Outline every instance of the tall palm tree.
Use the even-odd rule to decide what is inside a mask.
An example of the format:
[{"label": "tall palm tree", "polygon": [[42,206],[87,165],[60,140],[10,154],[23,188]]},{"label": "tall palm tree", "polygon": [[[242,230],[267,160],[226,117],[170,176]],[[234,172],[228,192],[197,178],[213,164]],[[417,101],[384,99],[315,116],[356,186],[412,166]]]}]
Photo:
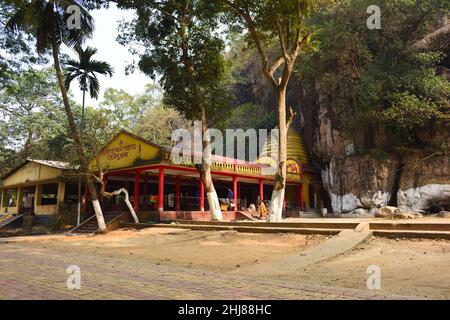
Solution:
[{"label": "tall palm tree", "polygon": [[[93,19],[83,6],[86,1],[82,0],[32,0],[21,3],[14,14],[7,23],[7,29],[14,32],[22,31],[33,36],[36,40],[36,49],[39,54],[43,54],[51,50],[55,70],[62,96],[65,110],[68,121],[71,134],[76,151],[79,157],[81,174],[86,175],[86,183],[90,190],[94,209],[101,232],[106,232],[106,227],[95,187],[94,179],[89,172],[89,163],[83,148],[80,142],[79,135],[74,119],[72,110],[69,101],[63,75],[61,69],[59,54],[61,45],[63,44],[71,48],[79,47],[83,44],[84,40],[92,35],[93,31]],[[66,12],[68,7],[75,5],[80,9],[80,16],[81,28],[70,28],[67,22],[72,15]]]},{"label": "tall palm tree", "polygon": [[78,55],[78,60],[70,59],[65,62],[65,68],[66,72],[65,77],[65,86],[68,91],[73,80],[77,79],[80,87],[83,93],[82,108],[82,112],[80,134],[81,136],[84,128],[85,95],[88,90],[91,98],[97,99],[99,94],[100,88],[99,82],[97,76],[97,74],[113,76],[113,68],[107,62],[91,59],[97,53],[97,49],[88,46],[84,51],[81,47],[75,48]]},{"label": "tall palm tree", "polygon": [[[79,131],[80,137],[80,141],[82,144],[84,128],[85,108],[85,96],[87,91],[89,90],[90,97],[97,99],[100,89],[99,80],[98,82],[97,74],[107,75],[112,76],[113,70],[111,66],[106,62],[95,60],[91,57],[97,53],[97,49],[95,48],[88,47],[84,50],[80,47],[75,49],[78,55],[78,60],[70,59],[65,62],[65,68],[66,72],[65,77],[65,86],[68,91],[73,80],[77,79],[80,87],[83,93],[81,122]],[[81,175],[78,182],[78,206],[77,225],[80,225],[81,203]]]}]

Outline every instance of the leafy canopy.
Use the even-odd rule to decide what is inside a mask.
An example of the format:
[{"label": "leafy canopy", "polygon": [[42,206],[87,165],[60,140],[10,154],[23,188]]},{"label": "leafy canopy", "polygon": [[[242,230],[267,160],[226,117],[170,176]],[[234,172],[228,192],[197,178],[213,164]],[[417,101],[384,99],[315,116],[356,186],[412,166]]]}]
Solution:
[{"label": "leafy canopy", "polygon": [[69,89],[71,83],[74,79],[78,79],[80,88],[84,92],[89,91],[91,98],[97,99],[100,89],[99,81],[96,74],[104,75],[108,75],[111,77],[113,73],[113,69],[109,63],[93,59],[91,58],[97,53],[97,49],[88,46],[85,50],[80,47],[75,49],[78,55],[78,60],[68,59],[65,63],[65,84],[67,89]]},{"label": "leafy canopy", "polygon": [[[224,57],[224,43],[217,31],[218,23],[215,13],[215,4],[208,1],[192,0],[168,0],[166,1],[150,1],[137,4],[137,16],[132,22],[123,24],[119,41],[124,45],[139,43],[144,50],[134,52],[139,54],[139,68],[146,74],[154,79],[158,79],[164,90],[163,104],[177,110],[188,119],[201,119],[203,111],[210,122],[214,122],[216,117],[220,117],[222,112],[226,109],[229,97],[225,88],[228,74]],[[128,7],[128,1],[119,1],[119,6]]]}]

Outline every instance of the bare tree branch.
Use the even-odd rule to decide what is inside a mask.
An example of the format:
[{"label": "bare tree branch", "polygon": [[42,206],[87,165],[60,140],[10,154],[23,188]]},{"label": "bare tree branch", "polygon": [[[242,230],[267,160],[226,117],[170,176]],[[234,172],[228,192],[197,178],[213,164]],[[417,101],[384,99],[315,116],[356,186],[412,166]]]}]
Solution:
[{"label": "bare tree branch", "polygon": [[274,86],[278,86],[278,83],[270,71],[270,65],[269,60],[265,51],[263,47],[261,39],[256,30],[256,28],[252,18],[250,14],[248,6],[247,5],[245,10],[241,8],[233,2],[229,0],[220,0],[227,5],[235,11],[244,19],[248,29],[250,31],[250,35],[255,43],[256,47],[261,58],[262,64],[263,73],[269,81],[271,81]]},{"label": "bare tree branch", "polygon": [[288,54],[285,42],[284,35],[279,17],[276,17],[275,22],[277,29],[280,45],[281,50],[286,63],[287,65],[289,62],[290,58]]}]

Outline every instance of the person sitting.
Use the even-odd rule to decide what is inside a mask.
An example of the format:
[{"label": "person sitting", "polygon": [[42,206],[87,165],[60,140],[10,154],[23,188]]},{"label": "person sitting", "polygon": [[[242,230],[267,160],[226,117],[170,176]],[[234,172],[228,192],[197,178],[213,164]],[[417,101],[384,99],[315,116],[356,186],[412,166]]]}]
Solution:
[{"label": "person sitting", "polygon": [[264,202],[265,201],[260,201],[259,208],[260,219],[265,219],[267,217],[268,211],[266,206]]}]

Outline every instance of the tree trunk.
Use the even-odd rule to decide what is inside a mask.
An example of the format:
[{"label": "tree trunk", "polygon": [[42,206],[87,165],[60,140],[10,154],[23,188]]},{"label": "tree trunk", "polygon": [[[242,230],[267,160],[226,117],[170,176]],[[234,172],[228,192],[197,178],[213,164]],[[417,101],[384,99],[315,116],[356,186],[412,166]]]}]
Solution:
[{"label": "tree trunk", "polygon": [[284,202],[286,179],[287,142],[287,134],[286,111],[286,87],[278,87],[278,104],[279,126],[279,137],[278,156],[279,156],[277,172],[275,178],[275,182],[268,214],[267,219],[268,222],[280,222],[282,219],[282,213]]},{"label": "tree trunk", "polygon": [[123,188],[119,189],[110,193],[104,193],[105,196],[110,197],[115,195],[119,195],[120,193],[124,193],[125,195],[125,200],[127,207],[128,207],[135,222],[135,223],[139,223],[139,220],[135,211],[129,199],[129,194],[127,189]]},{"label": "tree trunk", "polygon": [[99,227],[101,233],[106,233],[106,227],[101,207],[98,198],[96,187],[89,172],[89,163],[85,156],[78,134],[73,115],[69,102],[67,92],[65,86],[60,64],[59,59],[59,47],[54,37],[52,38],[52,53],[54,62],[54,66],[62,95],[66,115],[68,119],[69,127],[75,148],[80,160],[80,173],[86,176],[86,184],[90,190],[94,209],[97,219]]},{"label": "tree trunk", "polygon": [[[199,169],[200,175],[204,185],[211,215],[213,221],[222,221],[223,218],[218,197],[213,182],[211,174],[211,165],[205,162],[205,155],[202,155],[202,163]],[[211,159],[211,151],[208,147],[210,143],[209,137],[205,142],[205,133],[208,129],[206,118],[206,113],[204,109],[202,111],[202,140],[203,152],[209,152],[206,156],[207,158]]]},{"label": "tree trunk", "polygon": [[[77,216],[77,225],[79,225],[81,221],[80,222],[81,212],[81,185],[82,181],[81,176],[79,173],[78,186],[78,197]],[[80,143],[82,143],[83,136],[84,118],[85,98],[85,90],[83,90],[82,112],[82,114],[80,128]],[[85,185],[85,189],[87,186],[88,185]]]},{"label": "tree trunk", "polygon": [[29,131],[27,137],[27,139],[24,145],[23,152],[22,151],[23,156],[25,159],[29,157],[30,153],[30,148],[33,136],[31,131]]}]

